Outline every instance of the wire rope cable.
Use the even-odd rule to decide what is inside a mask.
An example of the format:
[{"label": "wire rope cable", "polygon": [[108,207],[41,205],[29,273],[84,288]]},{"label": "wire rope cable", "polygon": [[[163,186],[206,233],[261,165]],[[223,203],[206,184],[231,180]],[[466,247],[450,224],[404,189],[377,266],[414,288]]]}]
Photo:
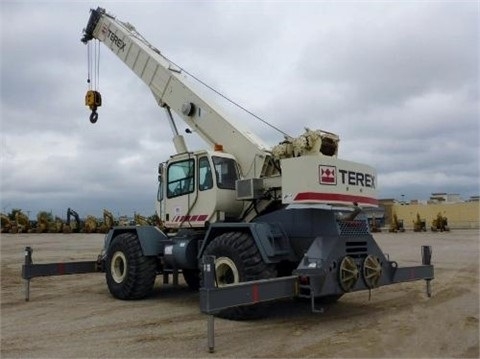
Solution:
[{"label": "wire rope cable", "polygon": [[88,90],[90,90],[92,89],[91,78],[91,45],[89,41],[87,44],[87,78]]},{"label": "wire rope cable", "polygon": [[96,88],[95,88],[98,92],[99,88],[100,72],[100,40],[99,42],[97,39],[96,44],[98,48],[98,54],[96,50],[96,86],[95,84]]}]

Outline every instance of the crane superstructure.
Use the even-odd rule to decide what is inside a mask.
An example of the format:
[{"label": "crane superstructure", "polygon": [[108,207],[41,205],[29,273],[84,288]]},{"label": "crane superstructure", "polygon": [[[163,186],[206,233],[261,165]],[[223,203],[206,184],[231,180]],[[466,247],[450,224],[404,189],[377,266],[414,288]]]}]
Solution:
[{"label": "crane superstructure", "polygon": [[[286,137],[279,145],[270,148],[251,132],[239,127],[239,121],[230,120],[213,102],[201,96],[192,84],[192,77],[143,38],[131,24],[123,22],[106,13],[104,9],[98,8],[92,12],[82,40],[85,44],[94,38],[103,43],[127,65],[149,88],[158,104],[165,110],[174,135],[173,140],[177,154],[169,160],[169,165],[178,160],[185,177],[177,178],[174,173],[177,168],[171,168],[171,176],[176,178],[176,185],[167,179],[167,197],[160,209],[160,217],[168,227],[201,227],[207,222],[212,223],[226,218],[250,220],[275,202],[292,203],[335,203],[367,205],[376,205],[376,173],[371,167],[337,159],[339,137],[323,130],[307,131],[297,138]],[[204,195],[195,186],[195,178],[190,178],[188,171],[195,167],[203,156],[216,171],[209,197]],[[196,154],[188,151],[183,136],[179,133],[172,114],[173,110],[190,128],[202,138],[213,152]],[[237,200],[255,201],[255,211],[245,212],[252,208]],[[206,176],[211,172],[206,162],[202,169]],[[310,181],[297,181],[300,173]],[[193,168],[188,165],[188,160],[193,160]],[[217,203],[209,206],[204,203]],[[168,174],[160,173],[163,178]]]}]

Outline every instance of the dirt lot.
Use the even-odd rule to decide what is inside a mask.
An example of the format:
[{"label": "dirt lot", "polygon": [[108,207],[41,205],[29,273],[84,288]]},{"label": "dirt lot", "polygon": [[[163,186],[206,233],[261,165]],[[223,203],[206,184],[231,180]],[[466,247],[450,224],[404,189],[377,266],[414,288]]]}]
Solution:
[{"label": "dirt lot", "polygon": [[24,246],[32,245],[34,263],[75,260],[95,260],[103,243],[103,235],[63,234],[23,234],[1,235],[1,358],[40,358],[116,357],[135,358],[158,357],[289,357],[436,357],[479,357],[479,233],[476,229],[446,233],[406,233],[398,234],[380,233],[374,235],[382,249],[401,265],[412,265],[420,263],[420,245],[427,244],[432,246],[436,278],[432,283],[433,297],[426,297],[424,281],[401,284],[375,289],[369,302],[368,292],[347,294],[336,304],[325,308],[324,314],[311,314],[309,303],[289,301],[277,303],[270,309],[266,319],[247,322],[216,320],[216,353],[207,353],[206,328],[206,316],[199,312],[198,294],[191,292],[181,283],[180,287],[164,286],[158,277],[153,297],[146,300],[131,302],[115,300],[109,295],[103,274],[92,274],[32,279],[30,303],[24,301],[23,282],[20,277]]}]

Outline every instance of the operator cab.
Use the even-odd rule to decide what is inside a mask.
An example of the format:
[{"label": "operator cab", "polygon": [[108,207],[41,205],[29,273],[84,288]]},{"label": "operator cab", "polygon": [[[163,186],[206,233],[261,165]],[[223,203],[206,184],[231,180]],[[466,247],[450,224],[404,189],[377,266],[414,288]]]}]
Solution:
[{"label": "operator cab", "polygon": [[243,202],[236,199],[235,183],[241,176],[238,164],[233,156],[219,151],[198,151],[174,155],[168,162],[159,164],[159,184],[157,198],[157,211],[159,216],[166,228],[173,229],[184,227],[191,228],[203,228],[208,223],[230,220],[238,220],[243,210]]}]

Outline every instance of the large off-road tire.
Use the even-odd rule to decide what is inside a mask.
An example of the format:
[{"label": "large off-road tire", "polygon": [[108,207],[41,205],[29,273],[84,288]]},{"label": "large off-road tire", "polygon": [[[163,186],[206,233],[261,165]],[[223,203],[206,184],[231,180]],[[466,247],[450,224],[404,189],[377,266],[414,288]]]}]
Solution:
[{"label": "large off-road tire", "polygon": [[197,269],[182,269],[183,276],[185,281],[190,289],[196,291],[200,288],[200,271]]},{"label": "large off-road tire", "polygon": [[[265,263],[261,256],[254,240],[249,233],[237,232],[229,232],[221,235],[214,239],[206,248],[204,255],[212,255],[216,257],[215,261],[216,283],[218,287],[236,283],[255,280],[272,278],[276,277],[276,270],[274,265]],[[251,306],[244,306],[226,309],[216,315],[226,319],[237,320],[255,319],[263,316],[265,307],[258,304]]]},{"label": "large off-road tire", "polygon": [[139,299],[143,298],[149,295],[153,288],[156,276],[156,261],[155,257],[144,256],[136,233],[127,232],[119,235],[113,239],[107,252],[106,267],[106,280],[110,293],[116,298],[124,300]]}]

